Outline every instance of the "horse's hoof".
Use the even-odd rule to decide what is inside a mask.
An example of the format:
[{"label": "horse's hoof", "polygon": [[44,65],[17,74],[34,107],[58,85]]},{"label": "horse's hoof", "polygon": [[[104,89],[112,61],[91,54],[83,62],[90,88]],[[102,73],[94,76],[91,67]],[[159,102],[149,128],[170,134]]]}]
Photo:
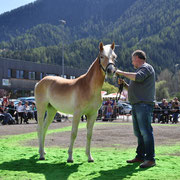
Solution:
[{"label": "horse's hoof", "polygon": [[87,161],[89,162],[88,163],[94,162],[94,160],[92,159]]},{"label": "horse's hoof", "polygon": [[68,158],[67,163],[73,163],[73,160],[69,159]]},{"label": "horse's hoof", "polygon": [[45,160],[45,158],[44,157],[40,157],[39,160]]}]

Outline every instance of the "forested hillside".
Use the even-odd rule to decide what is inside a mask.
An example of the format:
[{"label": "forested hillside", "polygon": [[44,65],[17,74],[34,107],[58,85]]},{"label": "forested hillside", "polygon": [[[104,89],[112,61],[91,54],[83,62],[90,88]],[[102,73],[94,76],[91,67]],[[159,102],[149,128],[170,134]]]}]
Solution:
[{"label": "forested hillside", "polygon": [[[180,64],[180,0],[174,0],[110,0],[39,0],[34,3],[4,14],[0,16],[0,30],[1,34],[0,39],[1,40],[0,47],[1,51],[0,56],[21,59],[31,61],[61,64],[62,54],[62,43],[65,43],[65,65],[74,67],[87,68],[97,56],[98,52],[98,45],[101,40],[105,44],[114,42],[117,44],[116,51],[118,58],[117,66],[125,70],[132,70],[131,59],[131,54],[134,49],[143,49],[147,54],[149,62],[154,66],[158,75],[163,69],[168,68],[173,72],[176,64]],[[67,20],[65,25],[59,24],[61,19]]]},{"label": "forested hillside", "polygon": [[72,30],[70,31],[76,34],[71,35],[80,38],[84,38],[89,36],[89,32],[91,34],[98,33],[100,26],[105,23],[107,24],[111,22],[115,22],[134,2],[134,0],[38,0],[26,6],[21,7],[10,12],[5,13],[0,16],[0,40],[7,40],[10,38],[25,32],[27,30],[39,24],[47,24],[58,25],[60,24],[59,20],[63,19],[67,22],[67,26]]}]

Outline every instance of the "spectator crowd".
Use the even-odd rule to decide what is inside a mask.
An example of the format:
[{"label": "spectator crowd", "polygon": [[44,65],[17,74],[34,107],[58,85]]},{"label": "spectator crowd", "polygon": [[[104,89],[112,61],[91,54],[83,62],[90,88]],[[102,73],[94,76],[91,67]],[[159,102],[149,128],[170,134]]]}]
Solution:
[{"label": "spectator crowd", "polygon": [[174,98],[174,99],[169,102],[165,99],[162,99],[161,103],[156,103],[154,108],[153,117],[153,123],[157,122],[156,121],[156,119],[158,123],[168,123],[170,122],[175,124],[178,123],[178,119],[180,112],[180,103],[177,97]]},{"label": "spectator crowd", "polygon": [[[158,103],[156,102],[154,106],[153,117],[153,123],[157,122],[160,123],[168,123],[170,122],[175,124],[178,123],[178,118],[180,114],[180,103],[177,97],[176,97],[169,102],[165,99]],[[116,100],[112,98],[104,100],[102,105],[98,112],[98,118],[96,119],[100,119],[106,121],[111,121],[115,120],[118,116],[123,115],[127,115],[131,114],[131,111],[127,112],[122,109],[125,108],[121,105],[124,104],[120,100],[116,102]]]},{"label": "spectator crowd", "polygon": [[[35,119],[37,123],[37,112],[35,102],[31,102],[30,106],[28,101],[24,102],[20,101],[15,106],[13,101],[9,100],[9,99],[8,95],[5,99],[4,97],[3,100],[0,105],[0,123],[4,125],[9,124],[21,124],[23,123],[28,124],[30,119]],[[174,124],[178,123],[178,119],[180,115],[180,103],[177,97],[176,97],[169,101],[169,103],[166,99],[162,99],[162,101],[158,103],[156,102],[154,107],[153,116],[153,123],[157,122],[160,123],[170,123]],[[108,99],[104,99],[101,107],[98,112],[98,115],[97,120],[110,121],[112,121],[118,118],[119,116],[124,115],[129,116],[131,113],[131,108],[127,111],[124,110],[124,108],[123,104],[128,104],[128,102],[123,102],[119,99],[117,102],[115,98],[106,98]],[[86,116],[82,116],[81,119],[83,121]]]},{"label": "spectator crowd", "polygon": [[34,118],[37,122],[37,112],[35,102],[31,102],[31,106],[27,100],[23,105],[22,101],[19,101],[17,105],[15,106],[13,101],[9,101],[8,97],[4,98],[0,106],[0,121],[2,125],[11,124],[20,124],[24,123],[29,124],[29,120]]},{"label": "spectator crowd", "polygon": [[106,98],[108,99],[104,99],[101,107],[98,112],[98,115],[97,120],[100,120],[98,119],[105,121],[112,121],[116,119],[121,115],[129,115],[131,114],[131,110],[130,109],[127,113],[124,109],[123,103],[124,104],[128,104],[128,102],[123,102],[120,100],[116,101],[116,98]]}]

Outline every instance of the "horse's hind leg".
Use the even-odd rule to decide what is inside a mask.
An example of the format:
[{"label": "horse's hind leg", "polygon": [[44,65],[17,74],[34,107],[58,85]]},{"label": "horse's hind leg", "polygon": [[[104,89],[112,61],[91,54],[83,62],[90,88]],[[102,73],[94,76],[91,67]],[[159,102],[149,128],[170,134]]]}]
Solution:
[{"label": "horse's hind leg", "polygon": [[54,117],[56,113],[56,109],[49,104],[47,107],[47,116],[44,120],[44,115],[43,117],[43,121],[37,123],[39,123],[39,130],[38,128],[39,136],[39,148],[40,158],[38,159],[43,160],[45,159],[44,154],[45,154],[44,150],[44,146],[45,136],[48,128],[50,124],[53,120]]},{"label": "horse's hind leg", "polygon": [[88,157],[88,162],[94,162],[94,160],[92,156],[91,155],[90,149],[92,136],[93,129],[94,123],[97,117],[97,112],[96,114],[90,115],[87,116],[87,135],[86,150],[86,154]]},{"label": "horse's hind leg", "polygon": [[44,146],[43,141],[44,125],[44,119],[47,106],[46,104],[42,104],[36,103],[37,109],[38,126],[38,127],[37,131],[38,130],[39,148],[40,160],[44,160],[45,159],[44,156]]},{"label": "horse's hind leg", "polygon": [[68,152],[69,156],[67,160],[67,162],[68,162],[72,163],[73,161],[73,156],[72,158],[73,151],[73,147],[75,139],[76,139],[78,128],[79,123],[81,115],[79,114],[81,113],[74,113],[73,118],[72,124],[71,137],[70,144]]}]

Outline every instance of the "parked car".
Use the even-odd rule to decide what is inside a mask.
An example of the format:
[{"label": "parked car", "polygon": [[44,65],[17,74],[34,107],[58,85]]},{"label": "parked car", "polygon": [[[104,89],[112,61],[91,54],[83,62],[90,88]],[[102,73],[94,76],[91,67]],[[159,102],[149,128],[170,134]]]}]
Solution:
[{"label": "parked car", "polygon": [[131,114],[132,110],[132,106],[129,104],[125,103],[121,103],[120,102],[119,107],[123,108],[121,110],[122,114]]},{"label": "parked car", "polygon": [[22,101],[22,105],[24,105],[27,100],[29,103],[30,106],[34,101],[35,103],[35,97],[33,96],[29,97],[21,97],[16,100]]},{"label": "parked car", "polygon": [[23,97],[17,98],[18,100],[23,101],[35,101],[35,97],[33,96],[29,97]]},{"label": "parked car", "polygon": [[17,104],[18,104],[20,100],[16,99],[9,99],[10,102],[14,102],[14,105],[17,106]]}]

